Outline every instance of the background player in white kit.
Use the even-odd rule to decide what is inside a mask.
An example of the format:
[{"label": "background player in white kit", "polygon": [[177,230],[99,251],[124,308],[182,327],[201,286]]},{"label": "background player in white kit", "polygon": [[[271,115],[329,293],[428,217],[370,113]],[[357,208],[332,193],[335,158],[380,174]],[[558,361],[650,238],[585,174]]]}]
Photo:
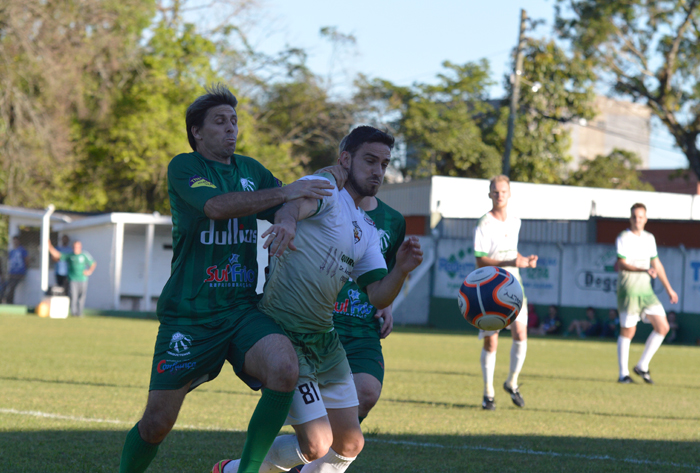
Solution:
[{"label": "background player in white kit", "polygon": [[[521,223],[520,219],[507,213],[508,201],[511,195],[509,177],[500,174],[490,181],[489,196],[492,201],[492,210],[481,218],[475,230],[474,251],[477,267],[492,266],[502,267],[510,272],[522,283],[518,268],[536,267],[538,257],[536,255],[522,256],[517,249],[518,239]],[[514,404],[519,407],[524,407],[524,401],[519,391],[518,376],[522,368],[527,353],[527,325],[528,319],[527,300],[525,297],[521,312],[510,327],[513,339],[510,355],[510,368],[509,375],[503,386],[505,391],[509,393]],[[495,410],[495,393],[493,382],[496,360],[496,352],[498,344],[498,331],[480,331],[479,336],[484,342],[480,360],[484,382],[482,409]]]},{"label": "background player in white kit", "polygon": [[650,279],[658,277],[668,294],[672,304],[678,303],[678,297],[668,281],[664,267],[658,257],[655,239],[652,234],[644,230],[647,220],[645,204],[637,203],[631,207],[630,228],[621,232],[616,241],[617,263],[620,275],[617,287],[618,307],[620,322],[620,333],[618,340],[619,383],[633,383],[628,367],[630,343],[636,332],[636,325],[640,320],[646,323],[651,323],[653,330],[648,338],[642,356],[633,369],[646,383],[653,384],[649,371],[649,364],[653,356],[661,345],[665,336],[670,329],[665,310],[654,293]]}]

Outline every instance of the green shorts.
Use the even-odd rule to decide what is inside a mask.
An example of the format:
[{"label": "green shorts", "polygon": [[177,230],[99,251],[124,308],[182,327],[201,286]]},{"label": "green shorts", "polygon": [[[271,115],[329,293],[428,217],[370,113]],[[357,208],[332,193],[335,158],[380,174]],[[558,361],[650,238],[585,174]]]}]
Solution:
[{"label": "green shorts", "polygon": [[149,390],[175,390],[181,388],[191,381],[190,391],[205,382],[213,380],[218,376],[225,361],[229,361],[237,375],[253,389],[260,389],[261,383],[243,372],[245,354],[261,339],[270,334],[284,334],[283,330],[268,316],[259,311],[255,306],[233,317],[229,317],[202,325],[179,326],[161,323],[156,340]]},{"label": "green shorts", "polygon": [[346,336],[340,336],[340,340],[346,352],[348,361],[353,374],[360,373],[370,374],[383,384],[384,370],[385,372],[381,343],[379,339],[367,338],[357,338]]}]

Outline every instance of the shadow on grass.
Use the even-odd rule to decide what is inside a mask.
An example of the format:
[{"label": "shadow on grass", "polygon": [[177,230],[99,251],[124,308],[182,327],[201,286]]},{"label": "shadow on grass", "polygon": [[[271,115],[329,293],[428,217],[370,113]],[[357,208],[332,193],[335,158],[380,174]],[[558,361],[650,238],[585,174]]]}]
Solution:
[{"label": "shadow on grass", "polygon": [[[576,438],[572,437],[480,435],[386,435],[376,431],[367,434],[365,449],[350,468],[348,472],[485,472],[490,471],[511,472],[627,472],[652,471],[657,472],[700,471],[700,461],[697,455],[697,443],[693,442]],[[97,430],[59,430],[24,432],[0,432],[0,453],[3,473],[49,471],[53,473],[74,472],[117,472],[126,429],[113,431]],[[245,439],[245,433],[187,430],[174,430],[163,443],[147,473],[209,472],[214,463],[224,458],[239,456]]]}]

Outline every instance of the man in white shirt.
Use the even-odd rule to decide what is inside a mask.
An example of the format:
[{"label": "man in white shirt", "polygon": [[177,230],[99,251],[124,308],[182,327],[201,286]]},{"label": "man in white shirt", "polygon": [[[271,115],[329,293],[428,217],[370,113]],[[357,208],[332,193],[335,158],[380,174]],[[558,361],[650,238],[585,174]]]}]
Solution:
[{"label": "man in white shirt", "polygon": [[628,367],[630,343],[636,332],[636,326],[639,321],[652,324],[653,330],[647,340],[642,356],[633,369],[646,383],[653,384],[649,371],[649,364],[653,356],[661,345],[665,336],[670,329],[665,310],[655,295],[650,280],[658,277],[668,294],[672,304],[678,303],[678,297],[668,281],[664,267],[659,259],[654,235],[644,230],[647,220],[645,204],[638,203],[631,206],[630,228],[621,232],[616,241],[617,257],[617,264],[620,275],[617,290],[618,308],[620,320],[620,333],[618,340],[619,383],[634,383],[630,376]]},{"label": "man in white shirt", "polygon": [[[489,195],[492,201],[492,210],[480,219],[475,231],[474,252],[477,267],[492,266],[500,266],[512,273],[522,285],[518,268],[536,267],[538,255],[523,256],[517,251],[518,238],[521,222],[519,218],[507,214],[507,204],[511,195],[509,178],[504,175],[498,175],[491,180]],[[527,299],[523,299],[522,310],[510,327],[513,339],[510,357],[510,368],[509,375],[503,386],[505,391],[509,393],[514,404],[519,407],[524,407],[524,401],[518,389],[518,377],[525,360],[527,349],[527,324],[528,320]],[[479,331],[479,338],[485,340],[480,359],[484,384],[482,408],[486,410],[495,410],[495,390],[493,384],[499,331]]]}]

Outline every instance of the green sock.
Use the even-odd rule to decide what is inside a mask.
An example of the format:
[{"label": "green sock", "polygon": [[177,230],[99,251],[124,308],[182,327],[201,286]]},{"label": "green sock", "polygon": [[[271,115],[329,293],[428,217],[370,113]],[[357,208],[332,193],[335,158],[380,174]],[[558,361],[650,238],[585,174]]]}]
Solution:
[{"label": "green sock", "polygon": [[264,389],[260,400],[251,418],[248,428],[247,435],[238,471],[240,473],[258,473],[259,469],[273,442],[286,419],[293,399],[294,391],[288,392],[281,392]]},{"label": "green sock", "polygon": [[366,419],[366,416],[362,417],[363,416],[358,416],[359,423],[361,424],[363,421],[364,420]]},{"label": "green sock", "polygon": [[143,473],[148,467],[158,451],[159,444],[150,444],[142,439],[138,430],[138,423],[128,432],[122,454],[119,473]]}]

